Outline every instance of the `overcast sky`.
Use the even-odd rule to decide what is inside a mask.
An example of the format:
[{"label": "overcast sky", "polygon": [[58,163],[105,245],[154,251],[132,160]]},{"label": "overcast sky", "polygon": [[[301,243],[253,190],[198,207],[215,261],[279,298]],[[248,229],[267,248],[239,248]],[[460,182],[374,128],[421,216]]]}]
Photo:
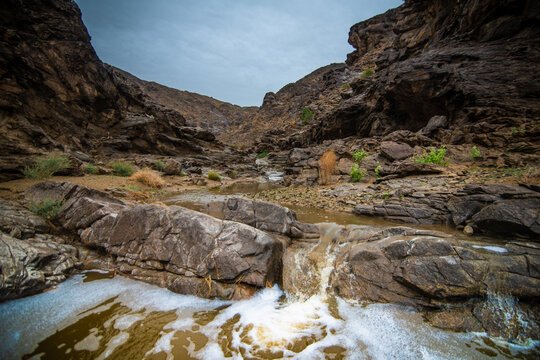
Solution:
[{"label": "overcast sky", "polygon": [[195,92],[240,105],[260,105],[266,91],[277,91],[286,84],[296,81],[319,67],[336,62],[345,62],[346,54],[354,50],[347,42],[349,28],[354,24],[402,4],[403,0],[265,0],[76,0],[83,14],[83,20],[92,38],[92,43],[101,60],[131,73],[140,78],[175,88]]}]

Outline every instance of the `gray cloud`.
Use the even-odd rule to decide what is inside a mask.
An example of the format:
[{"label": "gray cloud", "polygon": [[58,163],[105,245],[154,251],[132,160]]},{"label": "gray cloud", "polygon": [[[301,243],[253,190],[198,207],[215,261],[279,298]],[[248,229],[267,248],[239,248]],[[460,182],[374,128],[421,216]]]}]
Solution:
[{"label": "gray cloud", "polygon": [[349,28],[355,23],[400,5],[402,0],[361,1],[357,0],[328,1],[324,0],[281,0],[267,1],[245,0],[228,1],[222,0],[177,0],[76,0],[83,13],[83,20],[92,38],[92,43],[98,55],[103,61],[123,69],[143,79],[154,81],[172,87],[208,95],[221,100],[241,105],[259,105],[267,91],[276,91],[288,83],[295,81],[321,66],[334,62],[344,62],[347,53],[353,50],[347,42]]}]

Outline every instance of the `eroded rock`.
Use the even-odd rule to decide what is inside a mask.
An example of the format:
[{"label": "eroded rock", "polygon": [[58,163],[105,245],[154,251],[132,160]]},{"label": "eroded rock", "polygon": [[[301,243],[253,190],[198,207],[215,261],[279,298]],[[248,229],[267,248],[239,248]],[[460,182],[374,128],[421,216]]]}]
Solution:
[{"label": "eroded rock", "polygon": [[[182,289],[193,295],[201,295],[192,284],[211,284],[214,280],[221,284],[208,292],[209,296],[231,297],[246,294],[247,290],[238,292],[234,290],[234,284],[241,283],[244,288],[257,288],[281,281],[281,257],[283,246],[280,241],[253,227],[233,221],[223,220],[177,206],[169,207],[136,204],[131,206],[104,193],[71,183],[45,182],[31,187],[27,193],[27,197],[40,198],[45,196],[64,199],[56,220],[65,229],[77,233],[85,246],[100,249],[117,260],[114,265],[122,272],[166,286],[173,290]],[[277,205],[269,204],[255,204],[254,210],[261,221],[255,224],[261,228],[290,232],[291,223],[275,217]],[[154,271],[166,271],[168,275],[157,275]],[[215,293],[219,289],[223,289],[224,293]]]},{"label": "eroded rock", "polygon": [[0,301],[8,300],[37,293],[47,288],[64,281],[69,273],[75,270],[78,261],[76,248],[70,245],[61,244],[52,236],[45,237],[43,236],[31,238],[23,241],[0,232]]}]

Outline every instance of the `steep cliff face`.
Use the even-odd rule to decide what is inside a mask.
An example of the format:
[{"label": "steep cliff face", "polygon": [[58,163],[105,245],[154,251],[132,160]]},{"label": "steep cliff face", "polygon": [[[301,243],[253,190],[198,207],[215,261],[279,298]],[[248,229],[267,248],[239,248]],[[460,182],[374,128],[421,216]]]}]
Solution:
[{"label": "steep cliff face", "polygon": [[[540,89],[535,74],[540,72],[540,5],[533,1],[461,1],[457,2],[409,0],[399,7],[353,26],[349,34],[349,42],[356,50],[348,55],[346,65],[337,70],[340,74],[332,84],[324,83],[324,77],[318,79],[318,85],[311,85],[312,93],[295,104],[295,111],[291,111],[291,103],[274,102],[271,110],[262,106],[257,117],[275,119],[274,113],[287,113],[293,119],[296,115],[297,124],[283,134],[265,133],[255,145],[261,149],[281,150],[293,147],[303,147],[324,141],[352,136],[363,137],[388,134],[395,130],[404,129],[416,131],[424,127],[433,116],[444,115],[448,120],[446,127],[433,134],[436,140],[451,144],[474,143],[490,147],[507,148],[511,151],[538,153],[540,106]],[[298,110],[306,106],[315,111],[314,120],[303,127],[298,124],[299,119]],[[368,68],[374,70],[374,76],[360,76]],[[289,84],[279,92],[291,93]]]},{"label": "steep cliff face", "polygon": [[187,120],[174,108],[157,102],[132,84],[126,83],[118,71],[107,67],[100,61],[90,43],[90,38],[81,20],[81,14],[75,2],[64,0],[5,0],[0,7],[0,129],[3,135],[0,139],[0,181],[22,176],[21,171],[31,160],[32,156],[53,151],[62,151],[68,153],[81,152],[86,159],[90,155],[110,155],[119,152],[132,152],[173,155],[200,153],[205,150],[221,153],[224,146],[214,141],[214,136],[208,132],[184,126]]}]

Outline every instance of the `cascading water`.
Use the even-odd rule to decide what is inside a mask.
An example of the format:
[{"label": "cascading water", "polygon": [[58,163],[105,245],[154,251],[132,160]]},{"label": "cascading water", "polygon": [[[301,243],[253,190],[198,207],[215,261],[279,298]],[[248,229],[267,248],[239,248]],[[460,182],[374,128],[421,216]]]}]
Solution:
[{"label": "cascading water", "polygon": [[482,311],[487,313],[490,317],[485,317],[485,321],[491,321],[491,328],[497,329],[497,335],[505,339],[524,344],[528,342],[527,332],[528,328],[536,325],[528,320],[527,315],[519,308],[516,298],[509,294],[488,289],[487,293],[487,297],[483,307]]},{"label": "cascading water", "polygon": [[276,287],[264,289],[249,300],[234,302],[200,299],[195,297],[175,294],[157,287],[116,276],[87,272],[62,283],[55,289],[38,295],[0,304],[1,338],[0,359],[28,358],[57,359],[90,358],[107,359],[268,359],[283,358],[306,359],[456,359],[507,358],[507,354],[520,358],[534,358],[534,351],[505,344],[494,344],[489,349],[485,337],[472,334],[447,332],[432,328],[424,322],[421,315],[409,308],[379,304],[360,306],[337,298],[327,297],[319,292],[304,300],[294,299]]},{"label": "cascading water", "polygon": [[[296,249],[290,256],[289,273],[301,273],[305,275],[291,282],[287,292],[275,287],[262,290],[250,299],[236,302],[203,299],[177,294],[146,284],[109,274],[94,271],[75,276],[52,290],[38,295],[0,304],[1,340],[0,359],[29,358],[56,359],[88,358],[105,359],[270,359],[283,358],[306,359],[453,359],[512,358],[533,359],[537,354],[533,344],[528,347],[521,347],[488,337],[483,334],[446,332],[429,326],[419,313],[409,308],[386,304],[361,305],[346,301],[327,292],[329,279],[340,245],[341,228],[334,224],[322,224],[320,239],[310,243],[292,245]],[[518,313],[512,313],[514,307],[511,299],[492,293],[488,298],[486,311],[501,311],[511,319],[523,319]]]}]

